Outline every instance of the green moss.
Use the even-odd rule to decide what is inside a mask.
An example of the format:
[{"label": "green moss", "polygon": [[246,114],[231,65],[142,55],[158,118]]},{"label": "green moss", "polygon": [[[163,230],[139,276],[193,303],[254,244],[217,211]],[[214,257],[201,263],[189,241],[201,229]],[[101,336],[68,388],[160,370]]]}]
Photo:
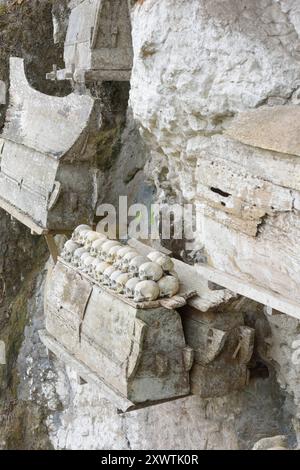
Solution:
[{"label": "green moss", "polygon": [[7,7],[4,5],[0,5],[0,17],[6,15],[7,13]]},{"label": "green moss", "polygon": [[7,396],[8,390],[11,398],[15,399],[17,397],[18,377],[17,379],[16,363],[20,348],[22,344],[24,336],[24,330],[28,320],[27,307],[28,299],[30,299],[35,283],[36,276],[40,271],[45,261],[45,248],[44,241],[42,238],[36,249],[36,257],[37,263],[26,277],[23,282],[17,296],[11,300],[7,313],[9,318],[5,325],[1,329],[1,339],[6,343],[6,359],[7,363],[5,367],[0,367],[0,398]]},{"label": "green moss", "polygon": [[[10,449],[21,449],[26,447],[37,448],[49,448],[48,438],[44,422],[45,418],[43,410],[32,403],[22,402],[18,400],[18,392],[19,380],[17,364],[18,355],[24,338],[24,332],[28,319],[28,300],[31,298],[34,291],[37,276],[42,270],[48,255],[45,246],[44,241],[42,237],[35,248],[36,262],[29,273],[25,278],[16,297],[12,299],[7,313],[8,319],[1,331],[0,339],[4,341],[6,345],[6,366],[0,366],[0,416],[1,420],[0,433],[0,440],[5,442],[5,448]],[[36,434],[36,441],[30,432],[34,427]]]},{"label": "green moss", "polygon": [[117,157],[118,157],[121,145],[121,134],[124,126],[117,125],[116,127],[111,128],[102,130],[97,136],[95,144],[96,144],[96,151],[97,167],[104,172],[110,169]]}]

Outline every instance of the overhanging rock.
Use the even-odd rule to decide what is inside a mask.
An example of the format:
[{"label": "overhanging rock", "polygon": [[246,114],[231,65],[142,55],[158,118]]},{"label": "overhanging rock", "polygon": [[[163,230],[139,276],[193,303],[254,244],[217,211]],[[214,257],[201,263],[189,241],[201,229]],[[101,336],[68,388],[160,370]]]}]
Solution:
[{"label": "overhanging rock", "polygon": [[64,53],[65,69],[57,71],[55,65],[53,72],[46,75],[48,79],[57,80],[71,80],[78,83],[83,83],[97,81],[126,81],[130,80],[133,58],[130,14],[127,0],[72,0],[69,5],[71,11],[65,43]]},{"label": "overhanging rock", "polygon": [[73,93],[65,97],[48,96],[33,89],[26,79],[23,60],[18,58],[10,58],[10,97],[5,126],[0,139],[1,170],[0,175],[0,206],[36,233],[40,234],[52,231],[70,231],[79,223],[92,221],[94,208],[92,199],[93,189],[93,179],[92,162],[94,151],[91,135],[92,131],[97,130],[96,101],[87,95],[81,96]]}]

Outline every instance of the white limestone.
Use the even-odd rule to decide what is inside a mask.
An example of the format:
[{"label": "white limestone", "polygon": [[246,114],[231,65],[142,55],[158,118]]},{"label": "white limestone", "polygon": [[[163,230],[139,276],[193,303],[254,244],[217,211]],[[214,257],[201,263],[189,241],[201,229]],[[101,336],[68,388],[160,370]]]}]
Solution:
[{"label": "white limestone", "polygon": [[[201,215],[201,229],[196,234],[195,246],[203,246],[210,265],[216,269],[299,302],[299,265],[300,261],[299,230],[300,158],[243,144],[223,134],[235,116],[263,105],[271,106],[295,103],[295,94],[299,87],[300,57],[299,18],[297,2],[268,0],[243,1],[197,0],[176,2],[176,9],[170,0],[157,1],[149,0],[141,5],[137,4],[133,11],[133,39],[135,58],[132,79],[131,103],[135,117],[140,124],[143,137],[153,151],[153,159],[148,166],[148,173],[158,189],[158,199],[162,202],[192,202],[196,204]],[[283,138],[290,131],[282,122]]]}]

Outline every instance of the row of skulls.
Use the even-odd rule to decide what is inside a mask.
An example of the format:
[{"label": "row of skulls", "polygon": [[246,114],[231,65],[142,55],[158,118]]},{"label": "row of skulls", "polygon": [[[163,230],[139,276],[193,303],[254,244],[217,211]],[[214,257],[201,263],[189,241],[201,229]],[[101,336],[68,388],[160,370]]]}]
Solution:
[{"label": "row of skulls", "polygon": [[135,302],[150,301],[173,296],[177,294],[180,286],[177,274],[174,270],[174,264],[171,258],[160,252],[154,251],[144,257],[133,248],[114,240],[110,240],[103,234],[94,231],[88,225],[81,225],[74,230],[71,240],[65,243],[61,256],[64,260],[102,284],[129,298],[133,298]]}]

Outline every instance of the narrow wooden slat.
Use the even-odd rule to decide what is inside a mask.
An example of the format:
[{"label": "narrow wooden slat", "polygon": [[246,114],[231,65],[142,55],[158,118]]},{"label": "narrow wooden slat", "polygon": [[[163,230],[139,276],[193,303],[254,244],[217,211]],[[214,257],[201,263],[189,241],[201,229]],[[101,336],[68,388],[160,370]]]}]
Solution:
[{"label": "narrow wooden slat", "polygon": [[249,298],[295,318],[300,319],[300,305],[277,293],[272,291],[248,282],[226,273],[221,272],[211,267],[202,265],[196,265],[195,270],[207,279],[233,291],[245,297]]}]

